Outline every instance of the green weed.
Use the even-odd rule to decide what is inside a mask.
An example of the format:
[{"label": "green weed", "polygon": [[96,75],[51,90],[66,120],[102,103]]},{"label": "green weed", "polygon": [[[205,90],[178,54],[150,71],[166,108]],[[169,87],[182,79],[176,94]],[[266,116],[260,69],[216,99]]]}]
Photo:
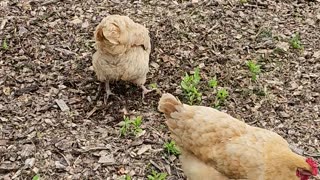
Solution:
[{"label": "green weed", "polygon": [[124,120],[121,128],[120,129],[120,134],[123,136],[127,135],[127,133],[129,130],[131,121],[130,120],[128,117],[124,117]]},{"label": "green weed", "polygon": [[260,65],[259,65],[255,62],[252,60],[248,60],[246,64],[249,69],[250,73],[251,71],[252,80],[256,81],[257,80],[257,76],[259,75],[261,71],[260,69]]},{"label": "green weed", "polygon": [[181,86],[184,92],[188,98],[190,104],[201,101],[202,97],[202,93],[200,93],[197,87],[201,79],[200,75],[200,71],[199,68],[196,68],[194,74],[192,75],[188,75],[187,72],[183,79],[181,83]]},{"label": "green weed", "polygon": [[123,180],[131,180],[132,179],[130,175],[124,175],[126,176],[121,179]]},{"label": "green weed", "polygon": [[181,154],[179,150],[178,150],[174,141],[169,141],[171,142],[167,142],[164,144],[164,148],[168,154],[179,155]]},{"label": "green weed", "polygon": [[153,83],[148,86],[152,89],[158,89],[157,84],[155,83]]},{"label": "green weed", "polygon": [[303,49],[303,45],[301,43],[300,37],[299,33],[295,33],[290,40],[290,45],[291,45],[293,49],[300,49],[298,50]]},{"label": "green weed", "polygon": [[38,174],[34,176],[33,176],[32,180],[40,180],[40,175]]},{"label": "green weed", "polygon": [[147,176],[148,180],[165,180],[167,176],[167,174],[165,173],[159,173],[153,170],[152,169],[151,175],[149,175]]},{"label": "green weed", "polygon": [[217,98],[220,102],[224,102],[229,95],[227,90],[225,88],[221,88],[223,89],[218,90],[217,94]]},{"label": "green weed", "polygon": [[143,117],[139,116],[134,120],[132,121],[133,129],[134,136],[135,135],[137,135],[142,132],[141,126],[142,124],[142,118]]},{"label": "green weed", "polygon": [[224,88],[220,88],[222,89],[219,89],[216,95],[215,108],[219,108],[223,103],[224,105],[224,103],[229,95],[228,91]]},{"label": "green weed", "polygon": [[6,39],[4,39],[2,44],[2,48],[5,50],[7,50],[9,48],[7,43]]},{"label": "green weed", "polygon": [[124,121],[122,121],[122,125],[120,129],[120,134],[121,136],[125,136],[129,134],[132,134],[136,136],[140,133],[142,132],[141,126],[142,124],[142,118],[143,117],[139,116],[133,120],[129,119],[128,117],[124,117]]},{"label": "green weed", "polygon": [[215,76],[214,78],[213,78],[210,80],[209,80],[208,84],[210,88],[216,88],[218,84],[218,82]]}]

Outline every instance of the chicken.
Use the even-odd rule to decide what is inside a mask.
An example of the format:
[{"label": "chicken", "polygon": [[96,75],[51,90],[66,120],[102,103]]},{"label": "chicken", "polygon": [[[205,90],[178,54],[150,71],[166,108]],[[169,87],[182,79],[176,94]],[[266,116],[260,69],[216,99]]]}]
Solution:
[{"label": "chicken", "polygon": [[290,150],[289,145],[282,137],[275,133],[264,129],[250,126],[243,122],[236,119],[225,113],[209,107],[199,106],[192,106],[183,104],[171,94],[163,94],[159,102],[158,109],[165,114],[167,124],[171,132],[172,137],[181,150],[181,156],[180,158],[184,172],[190,180],[216,180],[238,179],[261,180],[306,180],[311,176],[316,176],[318,172],[317,165],[311,158],[306,158],[294,153]]},{"label": "chicken", "polygon": [[146,81],[146,76],[149,70],[149,57],[151,50],[151,44],[148,30],[142,25],[136,23],[127,16],[111,15],[104,18],[96,28],[94,35],[96,46],[96,52],[94,53],[92,62],[94,70],[97,76],[98,80],[105,83],[105,88],[106,92],[105,101],[111,95],[115,95],[110,91],[109,81],[116,81],[120,80],[127,81],[134,83],[141,87],[143,91],[142,96],[151,91],[147,89],[144,85]]}]

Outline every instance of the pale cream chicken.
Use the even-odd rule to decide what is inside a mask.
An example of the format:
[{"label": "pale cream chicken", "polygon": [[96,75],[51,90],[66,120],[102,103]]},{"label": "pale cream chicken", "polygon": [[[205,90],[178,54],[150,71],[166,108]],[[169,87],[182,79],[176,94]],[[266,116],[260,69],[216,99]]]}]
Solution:
[{"label": "pale cream chicken", "polygon": [[159,102],[158,110],[165,114],[167,124],[172,134],[172,137],[181,150],[181,157],[182,169],[189,180],[227,180],[231,179],[264,180],[307,180],[311,176],[316,176],[318,173],[317,163],[313,160],[299,155],[292,152],[287,141],[277,134],[268,130],[247,125],[247,124],[213,108],[201,106],[192,106],[182,103],[171,94],[163,94]]},{"label": "pale cream chicken", "polygon": [[[136,23],[127,16],[114,15],[106,16],[97,27],[94,34],[96,45],[96,51],[93,56],[93,68],[97,76],[98,80],[105,83],[105,88],[106,92],[104,100],[106,101],[110,95],[115,95],[111,92],[109,82],[112,81],[116,81],[120,80],[132,82],[142,88],[142,98],[147,93],[151,91],[147,89],[144,85],[146,81],[146,77],[149,70],[149,58],[151,50],[151,44],[148,30],[142,25]],[[99,92],[101,89],[100,85]]]}]

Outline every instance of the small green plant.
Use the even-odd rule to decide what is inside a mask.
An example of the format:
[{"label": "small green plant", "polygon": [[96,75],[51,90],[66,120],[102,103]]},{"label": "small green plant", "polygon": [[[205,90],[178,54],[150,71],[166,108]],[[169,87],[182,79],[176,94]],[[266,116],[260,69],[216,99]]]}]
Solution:
[{"label": "small green plant", "polygon": [[219,110],[220,107],[225,101],[229,95],[228,91],[224,88],[220,88],[222,89],[219,89],[216,95],[215,108],[218,108]]},{"label": "small green plant", "polygon": [[34,176],[33,176],[32,180],[40,180],[40,175],[38,174]]},{"label": "small green plant", "polygon": [[171,140],[170,142],[167,142],[164,144],[164,148],[168,154],[179,155],[180,155],[180,152],[177,148],[175,142]]},{"label": "small green plant", "polygon": [[4,39],[2,44],[2,48],[5,50],[9,49],[8,48],[7,42],[6,39]]},{"label": "small green plant", "polygon": [[229,95],[227,90],[224,88],[220,89],[219,89],[217,93],[217,98],[222,104],[224,102]]},{"label": "small green plant", "polygon": [[253,60],[249,60],[248,62],[247,60],[247,64],[246,62],[248,69],[249,67],[249,71],[250,71],[252,76],[252,80],[256,81],[257,79],[257,74],[258,76],[261,71],[260,69],[260,65],[259,65],[255,62]]},{"label": "small green plant", "polygon": [[134,120],[132,121],[133,129],[134,136],[135,135],[137,135],[142,132],[141,126],[142,124],[142,118],[143,117],[139,116]]},{"label": "small green plant", "polygon": [[130,123],[131,123],[129,118],[128,117],[124,117],[124,120],[121,128],[120,129],[120,134],[123,136],[127,135],[127,133],[130,127]]},{"label": "small green plant", "polygon": [[210,80],[209,80],[208,84],[210,88],[216,88],[218,84],[218,82],[215,76],[214,78],[213,78]]},{"label": "small green plant", "polygon": [[303,49],[303,45],[301,43],[300,37],[299,33],[295,33],[290,40],[290,45],[291,45],[293,49]]},{"label": "small green plant", "polygon": [[199,91],[197,87],[201,79],[200,75],[200,71],[199,68],[196,68],[194,73],[193,75],[189,75],[186,73],[181,83],[181,86],[184,92],[187,96],[190,104],[201,101],[202,95]]},{"label": "small green plant", "polygon": [[153,83],[148,86],[152,89],[157,89],[158,88],[156,83]]},{"label": "small green plant", "polygon": [[122,121],[122,125],[120,129],[120,135],[122,136],[126,136],[127,134],[131,134],[131,133],[135,135],[137,135],[142,132],[141,126],[142,124],[142,118],[143,117],[139,116],[133,120],[131,120],[127,117],[124,117],[124,121]]},{"label": "small green plant", "polygon": [[125,177],[122,177],[122,180],[131,180],[132,179],[130,175],[125,175]]},{"label": "small green plant", "polygon": [[154,170],[152,170],[151,175],[149,175],[147,176],[148,180],[165,180],[167,176],[167,174],[165,173],[159,173]]}]

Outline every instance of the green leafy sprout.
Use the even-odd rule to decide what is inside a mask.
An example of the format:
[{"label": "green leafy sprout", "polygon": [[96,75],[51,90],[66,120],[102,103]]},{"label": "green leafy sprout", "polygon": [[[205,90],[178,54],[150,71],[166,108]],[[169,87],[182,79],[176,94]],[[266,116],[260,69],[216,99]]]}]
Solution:
[{"label": "green leafy sprout", "polygon": [[209,80],[208,84],[210,88],[216,88],[218,86],[218,82],[216,77],[212,78],[211,80]]},{"label": "green leafy sprout", "polygon": [[252,60],[248,60],[246,64],[249,69],[250,73],[251,71],[252,80],[256,81],[257,80],[257,76],[259,75],[261,71],[260,69],[260,65],[259,65],[255,62]]},{"label": "green leafy sprout", "polygon": [[151,175],[149,175],[147,176],[148,180],[165,180],[167,176],[167,174],[165,173],[158,173],[157,171],[153,170],[152,169]]},{"label": "green leafy sprout", "polygon": [[131,180],[132,179],[130,175],[124,175],[126,176],[121,179],[125,180]]},{"label": "green leafy sprout", "polygon": [[120,132],[121,136],[125,136],[129,134],[134,134],[136,136],[140,133],[142,132],[141,126],[142,124],[142,118],[143,117],[139,116],[137,117],[133,120],[129,119],[128,117],[124,117],[124,121],[122,121],[122,127],[121,125]]},{"label": "green leafy sprout", "polygon": [[35,174],[37,175],[33,176],[32,180],[40,180],[40,175],[39,174]]},{"label": "green leafy sprout", "polygon": [[200,74],[200,72],[199,68],[196,68],[194,74],[192,75],[190,75],[186,73],[181,83],[181,86],[184,92],[188,98],[190,104],[193,104],[197,102],[200,102],[202,98],[202,93],[200,93],[197,87],[201,79]]},{"label": "green leafy sprout", "polygon": [[7,50],[9,48],[7,42],[7,41],[8,40],[4,39],[2,44],[2,48],[5,50]]},{"label": "green leafy sprout", "polygon": [[148,86],[152,89],[157,89],[158,88],[156,83],[153,83]]},{"label": "green leafy sprout", "polygon": [[216,95],[215,108],[219,108],[225,101],[229,95],[228,91],[224,88],[220,88],[222,89],[219,89]]},{"label": "green leafy sprout", "polygon": [[290,40],[290,45],[291,45],[293,49],[303,49],[303,45],[301,44],[300,35],[299,33],[295,33]]},{"label": "green leafy sprout", "polygon": [[181,154],[181,153],[178,149],[174,141],[171,140],[170,142],[166,142],[164,145],[164,148],[168,154],[171,154],[176,155],[176,156]]},{"label": "green leafy sprout", "polygon": [[218,90],[217,94],[217,98],[220,102],[224,102],[229,95],[227,90],[224,88],[222,88]]}]

